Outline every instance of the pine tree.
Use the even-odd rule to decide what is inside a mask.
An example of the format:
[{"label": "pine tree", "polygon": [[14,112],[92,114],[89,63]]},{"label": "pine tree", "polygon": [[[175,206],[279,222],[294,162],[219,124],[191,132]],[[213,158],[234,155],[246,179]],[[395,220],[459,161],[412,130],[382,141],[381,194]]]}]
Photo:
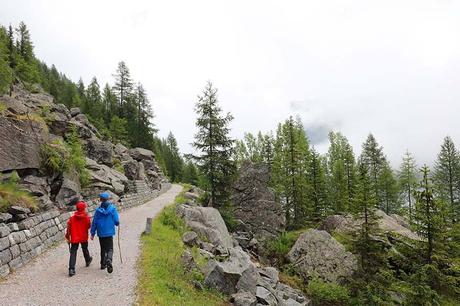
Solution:
[{"label": "pine tree", "polygon": [[363,144],[361,158],[363,163],[365,163],[369,170],[369,174],[371,179],[372,189],[374,193],[374,197],[376,200],[376,205],[381,208],[383,208],[384,204],[381,198],[381,193],[380,189],[379,178],[385,166],[386,162],[386,158],[383,152],[383,147],[379,146],[373,135],[369,134],[368,138],[366,140]]},{"label": "pine tree", "polygon": [[433,180],[436,192],[439,198],[443,201],[449,204],[449,211],[451,215],[450,217],[455,223],[460,217],[460,209],[459,205],[460,195],[460,156],[451,138],[449,136],[445,137],[436,161],[434,168]]},{"label": "pine tree", "polygon": [[378,218],[375,212],[376,208],[376,201],[374,187],[372,183],[371,170],[367,161],[361,156],[358,165],[358,169],[356,191],[352,211],[356,217],[361,219],[362,221],[356,240],[354,242],[354,251],[360,255],[360,268],[361,274],[366,279],[370,279],[377,272],[379,268],[384,262],[384,253],[381,244],[374,238],[379,234],[378,227]]},{"label": "pine tree", "polygon": [[199,182],[198,175],[198,171],[196,167],[193,162],[189,161],[185,163],[182,172],[182,182],[190,184],[196,186],[198,186]]},{"label": "pine tree", "polygon": [[33,61],[34,57],[33,50],[33,46],[30,35],[29,31],[26,26],[24,22],[20,22],[20,23],[16,31],[18,38],[16,45],[17,50],[19,54],[27,63],[31,63]]},{"label": "pine tree", "polygon": [[86,90],[85,97],[86,98],[83,105],[83,111],[88,114],[90,118],[95,119],[102,119],[102,97],[100,91],[100,87],[95,76],[91,82]]},{"label": "pine tree", "polygon": [[355,160],[353,150],[348,141],[340,132],[330,132],[329,135],[330,146],[327,154],[328,176],[329,200],[333,206],[335,214],[347,211],[352,204],[354,191],[355,179]]},{"label": "pine tree", "polygon": [[108,84],[106,84],[103,90],[102,97],[102,101],[104,109],[104,120],[106,124],[107,125],[108,125],[112,116],[112,114],[116,114],[118,113],[117,106],[117,98]]},{"label": "pine tree", "polygon": [[445,228],[444,219],[445,212],[442,203],[434,198],[433,189],[429,175],[429,169],[425,164],[420,171],[422,174],[422,180],[420,183],[420,190],[416,193],[415,216],[414,215],[416,232],[424,239],[424,245],[425,263],[430,264],[432,261],[436,246],[440,242],[443,229]]},{"label": "pine tree", "polygon": [[7,92],[9,89],[13,80],[12,70],[10,67],[8,53],[9,55],[8,47],[9,41],[7,32],[5,28],[0,27],[0,95]]},{"label": "pine tree", "polygon": [[311,207],[306,193],[308,189],[307,173],[310,157],[309,144],[303,127],[299,119],[295,120],[291,117],[287,120],[278,126],[274,148],[274,155],[272,169],[272,184],[279,200],[283,204],[288,228],[298,228],[302,226],[308,217],[308,212]]},{"label": "pine tree", "polygon": [[229,136],[230,129],[229,125],[233,117],[228,113],[222,116],[222,110],[218,104],[217,94],[217,90],[213,87],[211,82],[208,82],[196,105],[195,109],[198,116],[196,123],[198,128],[193,145],[201,154],[192,156],[197,163],[206,180],[206,188],[210,195],[210,202],[211,206],[219,207],[228,204],[230,193],[230,187],[235,171],[235,164],[232,159],[234,148],[234,141]]},{"label": "pine tree", "polygon": [[112,142],[115,143],[121,143],[125,145],[129,145],[129,142],[127,130],[127,123],[126,119],[118,117],[117,115],[113,115],[111,119],[109,126],[109,130],[112,138]]},{"label": "pine tree", "polygon": [[183,161],[178,148],[176,140],[174,136],[170,131],[166,140],[168,151],[165,162],[166,162],[166,167],[168,175],[172,182],[179,182],[182,177]]},{"label": "pine tree", "polygon": [[325,172],[321,160],[322,158],[314,148],[312,148],[309,162],[308,175],[308,184],[310,189],[308,194],[310,198],[312,219],[316,221],[321,220],[328,213],[326,187],[326,181]]},{"label": "pine tree", "polygon": [[399,213],[401,205],[399,197],[399,186],[393,171],[388,163],[386,162],[383,168],[379,177],[379,182],[380,198],[382,201],[382,208],[387,214],[394,213]]},{"label": "pine tree", "polygon": [[118,104],[119,116],[123,117],[126,112],[125,108],[128,102],[133,90],[133,82],[131,78],[129,70],[124,61],[119,62],[117,70],[114,76],[115,78],[115,85],[113,86],[113,90],[118,99]]},{"label": "pine tree", "polygon": [[417,172],[415,159],[412,154],[407,151],[403,157],[402,162],[398,173],[399,185],[400,183],[402,197],[408,205],[409,213],[409,220],[412,221],[413,213],[413,207],[414,203],[413,195],[418,185],[416,173]]}]

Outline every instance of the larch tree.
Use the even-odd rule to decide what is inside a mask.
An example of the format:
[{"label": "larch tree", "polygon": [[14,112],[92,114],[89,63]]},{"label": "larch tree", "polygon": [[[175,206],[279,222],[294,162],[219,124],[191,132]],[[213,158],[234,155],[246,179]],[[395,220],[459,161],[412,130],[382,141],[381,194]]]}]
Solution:
[{"label": "larch tree", "polygon": [[209,194],[210,200],[210,205],[215,207],[224,206],[228,204],[230,196],[230,187],[236,170],[235,163],[232,158],[234,155],[234,141],[229,135],[230,129],[229,125],[233,118],[230,113],[222,114],[222,110],[218,103],[217,90],[209,81],[200,97],[199,95],[195,110],[198,116],[196,123],[198,131],[195,135],[195,140],[192,145],[199,153],[191,156],[196,162],[206,180],[206,188]]},{"label": "larch tree", "polygon": [[322,158],[320,154],[312,147],[308,168],[308,183],[309,189],[308,195],[310,199],[311,207],[311,216],[314,221],[319,221],[329,213],[328,209],[327,200],[326,179],[325,172],[323,168]]},{"label": "larch tree", "polygon": [[381,207],[387,214],[394,213],[399,213],[401,205],[399,194],[399,186],[394,173],[389,164],[386,161],[384,166],[379,177],[379,182],[380,198],[382,202]]},{"label": "larch tree", "polygon": [[424,239],[423,241],[425,258],[425,262],[428,264],[432,263],[434,253],[437,245],[442,238],[441,236],[445,227],[444,220],[444,216],[445,214],[442,202],[435,199],[433,191],[433,188],[429,174],[429,168],[425,165],[420,171],[422,174],[422,179],[420,183],[420,190],[416,193],[415,216],[414,214],[415,222],[415,227],[418,234]]},{"label": "larch tree", "polygon": [[166,141],[167,146],[169,150],[166,159],[166,166],[168,175],[172,182],[179,182],[182,176],[183,162],[182,158],[180,154],[176,139],[172,133],[173,132],[169,132]]},{"label": "larch tree", "polygon": [[371,180],[372,189],[376,200],[376,205],[382,209],[384,205],[381,196],[379,178],[385,166],[386,162],[386,158],[383,152],[383,148],[379,145],[373,135],[369,134],[366,140],[363,144],[361,157],[362,163],[366,164],[369,171],[369,175]]},{"label": "larch tree", "polygon": [[459,206],[460,194],[460,156],[451,137],[445,137],[436,161],[434,166],[433,177],[434,188],[439,198],[443,201],[449,204],[450,219],[454,222],[458,221],[460,217],[460,210]]},{"label": "larch tree", "polygon": [[131,96],[133,89],[133,82],[131,78],[129,69],[124,61],[119,62],[117,70],[114,76],[115,78],[115,83],[113,87],[113,90],[118,99],[118,106],[119,110],[118,115],[122,117],[124,115],[125,111],[124,107],[128,104],[129,99]]},{"label": "larch tree", "polygon": [[412,221],[413,213],[414,199],[413,195],[418,185],[417,176],[417,167],[415,159],[412,154],[407,151],[402,158],[402,162],[398,173],[398,177],[402,199],[404,200],[408,207],[409,220]]}]

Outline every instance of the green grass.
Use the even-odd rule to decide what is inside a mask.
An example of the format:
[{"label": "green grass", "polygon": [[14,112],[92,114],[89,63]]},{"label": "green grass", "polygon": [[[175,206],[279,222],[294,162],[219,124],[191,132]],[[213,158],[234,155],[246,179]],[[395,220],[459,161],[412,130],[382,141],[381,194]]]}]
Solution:
[{"label": "green grass", "polygon": [[285,257],[299,237],[307,229],[301,229],[293,231],[287,231],[282,233],[275,239],[268,241],[265,246],[264,252],[264,256],[269,259],[276,260],[277,264],[281,266],[286,263]]},{"label": "green grass", "polygon": [[[203,290],[199,290],[194,287],[192,281],[203,281],[203,275],[197,270],[187,273],[184,270],[181,261],[181,256],[185,249],[181,239],[182,235],[187,229],[183,221],[175,213],[175,204],[184,202],[183,193],[188,189],[184,187],[184,191],[176,198],[175,203],[166,207],[153,221],[151,234],[142,236],[142,245],[140,258],[138,264],[139,274],[139,278],[137,290],[139,305],[197,306],[208,305],[226,305],[227,298],[216,292],[207,289]],[[206,264],[205,260],[201,257],[196,249],[192,249],[192,254],[199,266]]]},{"label": "green grass", "polygon": [[0,179],[0,212],[4,212],[8,210],[9,207],[14,205],[23,207],[31,209],[33,211],[37,210],[37,203],[35,198],[26,191],[22,190],[20,186],[16,182],[20,179],[14,171],[9,181],[2,183]]}]

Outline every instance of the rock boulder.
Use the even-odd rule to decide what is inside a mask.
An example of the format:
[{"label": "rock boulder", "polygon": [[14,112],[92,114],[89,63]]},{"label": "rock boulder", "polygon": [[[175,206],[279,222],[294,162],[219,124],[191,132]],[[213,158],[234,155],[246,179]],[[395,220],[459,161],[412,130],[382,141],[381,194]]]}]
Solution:
[{"label": "rock boulder", "polygon": [[340,282],[344,279],[350,277],[357,268],[357,260],[355,256],[349,252],[326,231],[311,229],[301,235],[287,255],[288,260],[292,263],[297,273],[305,279],[310,279],[316,275],[326,281],[333,282]]},{"label": "rock boulder", "polygon": [[235,209],[234,213],[236,219],[241,221],[250,232],[258,239],[262,241],[278,236],[285,229],[285,217],[280,204],[275,201],[275,193],[267,186],[270,179],[270,168],[266,165],[256,165],[246,161],[241,168],[239,176],[233,187],[234,191],[232,197]]}]

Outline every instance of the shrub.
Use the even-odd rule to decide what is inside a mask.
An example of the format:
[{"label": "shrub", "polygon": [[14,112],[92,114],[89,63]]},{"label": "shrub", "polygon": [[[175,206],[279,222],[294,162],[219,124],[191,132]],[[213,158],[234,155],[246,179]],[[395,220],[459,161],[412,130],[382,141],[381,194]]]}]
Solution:
[{"label": "shrub", "polygon": [[55,139],[54,141],[42,145],[40,154],[41,156],[41,165],[44,171],[51,174],[54,173],[63,173],[69,171],[69,166],[68,161],[70,156],[70,152],[64,143],[59,139]]},{"label": "shrub", "polygon": [[28,208],[32,210],[36,210],[37,208],[36,199],[31,195],[27,192],[21,189],[17,184],[19,177],[16,172],[13,172],[9,180],[5,183],[0,183],[0,212],[7,211],[10,206],[14,205]]},{"label": "shrub", "polygon": [[328,306],[337,305],[348,305],[350,302],[350,294],[347,288],[344,287],[337,284],[324,282],[314,277],[308,284],[307,291],[309,295],[313,301],[314,305]]},{"label": "shrub", "polygon": [[300,235],[304,230],[298,230],[296,231],[287,231],[280,234],[276,239],[268,241],[265,246],[264,250],[265,254],[264,255],[270,259],[275,259],[279,265],[285,263],[285,257],[292,247]]},{"label": "shrub", "polygon": [[184,222],[181,218],[176,215],[175,210],[175,205],[172,205],[165,208],[164,208],[159,217],[160,220],[163,225],[167,226],[176,231],[183,233],[186,231],[186,226]]},{"label": "shrub", "polygon": [[232,232],[235,230],[238,223],[234,216],[234,212],[232,208],[228,205],[219,208],[219,211],[229,231]]},{"label": "shrub", "polygon": [[60,139],[56,139],[50,143],[42,145],[41,152],[41,158],[42,168],[48,173],[66,173],[73,172],[78,174],[81,186],[84,187],[88,185],[90,181],[90,176],[88,171],[86,168],[86,160],[78,134],[75,127],[67,135],[67,141],[63,143]]},{"label": "shrub", "polygon": [[123,174],[125,174],[125,170],[121,163],[122,162],[118,159],[114,159],[114,169],[119,172]]}]

